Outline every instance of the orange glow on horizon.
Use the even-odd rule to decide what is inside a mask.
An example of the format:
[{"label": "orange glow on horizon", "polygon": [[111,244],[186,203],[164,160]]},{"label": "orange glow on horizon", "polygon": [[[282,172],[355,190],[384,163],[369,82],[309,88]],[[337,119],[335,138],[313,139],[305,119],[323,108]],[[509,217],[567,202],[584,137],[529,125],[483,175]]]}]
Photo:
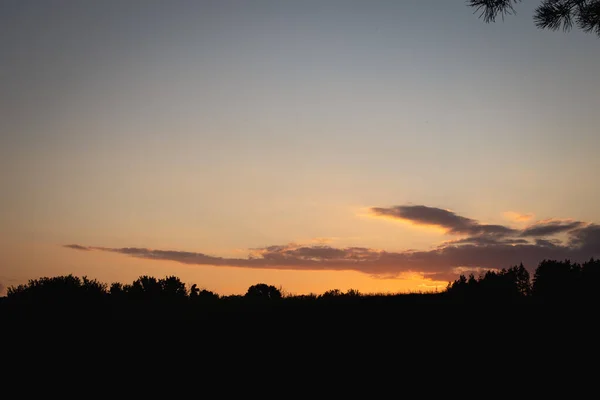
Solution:
[{"label": "orange glow on horizon", "polygon": [[5,274],[15,277],[9,281],[4,280],[5,287],[26,283],[28,279],[72,274],[80,277],[84,275],[108,284],[114,282],[129,283],[143,275],[154,276],[158,278],[173,275],[179,277],[188,287],[195,283],[200,287],[221,295],[244,294],[250,286],[259,283],[265,283],[280,287],[287,294],[321,294],[328,290],[337,289],[344,291],[354,289],[364,293],[410,293],[443,290],[449,282],[441,281],[434,281],[424,278],[419,274],[409,273],[403,274],[396,278],[378,277],[355,271],[276,270],[235,267],[184,264],[168,260],[152,260],[130,257],[122,254],[97,251],[77,251],[61,247],[54,243],[13,242],[0,247],[5,250],[5,255],[9,254],[10,265]]}]

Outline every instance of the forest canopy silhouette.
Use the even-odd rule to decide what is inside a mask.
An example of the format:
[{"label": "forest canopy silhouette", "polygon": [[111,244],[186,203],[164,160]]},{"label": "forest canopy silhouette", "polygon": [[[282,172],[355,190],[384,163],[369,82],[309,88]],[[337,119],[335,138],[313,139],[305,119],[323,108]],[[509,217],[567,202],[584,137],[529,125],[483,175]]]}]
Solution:
[{"label": "forest canopy silhouette", "polygon": [[285,293],[282,288],[264,283],[260,283],[250,286],[244,295],[220,295],[195,284],[188,286],[176,276],[157,278],[150,276],[141,276],[130,284],[115,282],[109,285],[94,279],[70,275],[32,279],[28,283],[9,287],[7,293],[0,303],[0,309],[6,317],[45,317],[168,318],[197,318],[222,313],[230,315],[272,311],[278,315],[295,315],[299,312],[329,312],[333,310],[359,312],[390,312],[396,309],[407,311],[416,310],[421,306],[467,305],[471,306],[494,305],[562,305],[567,304],[600,305],[600,259],[592,259],[581,264],[569,261],[541,260],[532,277],[522,263],[509,268],[485,272],[477,277],[473,274],[450,281],[444,291],[411,293],[381,294],[364,294],[352,289],[345,292],[335,288],[320,294],[293,295]]}]

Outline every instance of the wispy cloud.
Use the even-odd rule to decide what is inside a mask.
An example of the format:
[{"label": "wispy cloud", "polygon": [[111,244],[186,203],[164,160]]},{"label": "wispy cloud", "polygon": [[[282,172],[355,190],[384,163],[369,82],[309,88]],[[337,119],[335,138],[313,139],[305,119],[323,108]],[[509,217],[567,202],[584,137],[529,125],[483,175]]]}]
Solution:
[{"label": "wispy cloud", "polygon": [[312,244],[313,243],[322,244],[326,244],[330,243],[339,238],[331,237],[318,237],[311,239]]},{"label": "wispy cloud", "polygon": [[[356,271],[382,278],[398,277],[417,274],[433,280],[453,280],[459,273],[509,267],[522,262],[533,270],[542,259],[560,259],[583,260],[600,256],[600,225],[565,219],[551,219],[534,222],[520,230],[506,226],[485,224],[473,219],[459,215],[452,211],[421,205],[370,208],[375,215],[410,221],[415,224],[443,227],[449,234],[461,237],[445,242],[432,250],[391,252],[379,249],[360,247],[333,247],[325,240],[315,240],[310,244],[288,244],[249,249],[247,257],[231,258],[209,255],[204,253],[144,248],[116,248],[85,246],[78,244],[69,244],[64,246],[75,250],[112,252],[149,260],[167,260],[186,264],[248,268],[292,270],[343,270]],[[554,236],[563,235],[561,239]]]},{"label": "wispy cloud", "polygon": [[[573,231],[579,228],[585,227],[589,223],[567,219],[548,219],[534,222],[523,229],[517,229],[503,225],[496,225],[484,224],[474,219],[459,215],[452,211],[439,208],[420,205],[404,205],[384,208],[380,207],[372,207],[371,211],[373,215],[387,217],[410,222],[415,224],[436,226],[446,229],[446,234],[468,236],[467,238],[456,240],[448,243],[457,244],[461,243],[482,244],[488,244],[492,242],[508,244],[526,244],[522,239],[514,239],[518,237],[536,237],[540,238]],[[525,221],[527,217],[514,213],[519,221]]]},{"label": "wispy cloud", "polygon": [[577,228],[584,227],[585,223],[580,221],[566,220],[543,220],[529,226],[522,231],[521,236],[526,237],[542,237],[572,231]]},{"label": "wispy cloud", "polygon": [[383,216],[410,222],[419,225],[437,226],[445,229],[448,234],[487,235],[498,235],[502,236],[514,233],[514,229],[500,225],[494,225],[482,224],[473,219],[458,215],[452,211],[434,207],[430,207],[422,205],[404,205],[384,208],[380,207],[375,207],[371,208],[371,212],[377,216]]},{"label": "wispy cloud", "polygon": [[520,213],[511,211],[506,211],[508,212],[504,212],[504,217],[509,220],[515,222],[526,222],[534,218],[534,214],[531,213],[525,214]]},{"label": "wispy cloud", "polygon": [[[560,259],[583,260],[600,256],[600,225],[568,220],[550,220],[540,221],[521,230],[495,225],[486,225],[445,210],[411,206],[411,208],[379,209],[382,214],[392,214],[417,221],[446,227],[455,234],[463,233],[466,237],[446,242],[432,250],[391,252],[379,249],[360,247],[334,247],[326,244],[310,245],[294,244],[278,245],[249,249],[247,258],[228,258],[209,255],[204,253],[142,248],[114,248],[85,246],[77,244],[66,245],[67,248],[84,251],[101,251],[117,253],[149,260],[167,260],[187,264],[248,268],[294,270],[342,270],[357,271],[377,277],[401,277],[407,274],[418,274],[427,279],[448,281],[456,278],[459,273],[509,267],[522,262],[532,270],[542,259]],[[551,236],[558,233],[568,235],[565,241]]]},{"label": "wispy cloud", "polygon": [[77,250],[88,251],[92,250],[92,248],[75,244],[67,244],[69,245],[64,245],[64,247]]}]

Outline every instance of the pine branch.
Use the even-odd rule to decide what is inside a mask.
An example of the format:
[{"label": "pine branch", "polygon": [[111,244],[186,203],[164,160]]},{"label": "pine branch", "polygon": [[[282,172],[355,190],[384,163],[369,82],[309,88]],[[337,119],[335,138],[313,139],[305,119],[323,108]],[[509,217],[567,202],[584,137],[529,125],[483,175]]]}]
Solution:
[{"label": "pine branch", "polygon": [[595,1],[585,1],[580,8],[577,18],[577,23],[580,29],[588,33],[594,33],[600,38],[600,0]]},{"label": "pine branch", "polygon": [[536,26],[541,29],[559,30],[562,26],[563,31],[568,31],[572,29],[574,16],[577,6],[576,1],[568,0],[544,0],[541,5],[536,8],[534,19]]},{"label": "pine branch", "polygon": [[494,22],[499,14],[503,20],[505,15],[514,15],[516,12],[513,5],[522,1],[523,0],[468,0],[467,2],[469,6],[475,9],[474,13],[480,12],[479,18],[483,18],[486,23]]},{"label": "pine branch", "polygon": [[[558,30],[569,31],[575,26],[587,33],[594,33],[600,38],[600,0],[541,0],[541,4],[537,7],[533,18],[536,26],[541,29]],[[468,0],[467,5],[475,9],[474,13],[479,13],[479,18],[483,18],[486,23],[495,22],[499,14],[503,20],[505,15],[512,15],[516,14],[514,5],[521,2],[523,0]]]}]

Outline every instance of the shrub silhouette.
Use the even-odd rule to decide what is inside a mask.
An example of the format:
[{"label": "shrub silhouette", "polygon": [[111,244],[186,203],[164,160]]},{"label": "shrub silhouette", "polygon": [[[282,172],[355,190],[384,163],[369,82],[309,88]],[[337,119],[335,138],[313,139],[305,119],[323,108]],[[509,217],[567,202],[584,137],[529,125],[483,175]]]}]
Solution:
[{"label": "shrub silhouette", "polygon": [[336,297],[343,296],[343,292],[341,290],[337,289],[333,289],[325,292],[320,296],[323,298],[331,298]]}]

